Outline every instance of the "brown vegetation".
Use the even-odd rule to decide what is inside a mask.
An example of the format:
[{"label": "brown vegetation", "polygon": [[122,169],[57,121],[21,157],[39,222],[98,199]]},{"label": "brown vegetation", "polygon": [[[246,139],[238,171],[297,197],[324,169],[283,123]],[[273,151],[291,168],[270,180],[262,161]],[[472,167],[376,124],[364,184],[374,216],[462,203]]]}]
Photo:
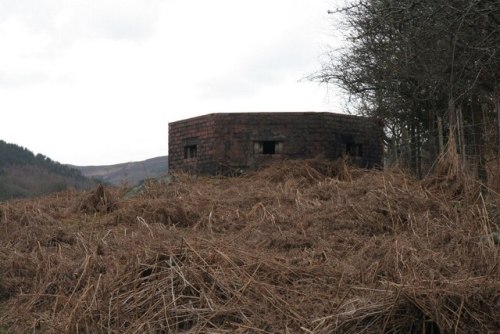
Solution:
[{"label": "brown vegetation", "polygon": [[163,333],[178,332],[201,333],[492,333],[499,330],[500,283],[499,246],[495,243],[500,223],[500,197],[494,191],[483,196],[478,185],[449,175],[452,171],[420,182],[397,170],[381,171],[361,171],[323,161],[290,161],[244,177],[224,178],[174,175],[171,182],[159,181],[147,183],[141,195],[125,200],[120,191],[97,189],[94,193],[66,192],[36,200],[0,203],[0,332],[77,333]]}]

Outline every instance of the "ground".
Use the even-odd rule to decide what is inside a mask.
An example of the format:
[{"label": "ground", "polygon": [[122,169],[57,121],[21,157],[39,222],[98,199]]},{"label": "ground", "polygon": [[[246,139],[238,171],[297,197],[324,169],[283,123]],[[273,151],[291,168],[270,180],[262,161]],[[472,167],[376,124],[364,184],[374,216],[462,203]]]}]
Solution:
[{"label": "ground", "polygon": [[239,178],[201,177],[178,174],[149,183],[131,195],[122,189],[97,188],[92,192],[69,191],[38,199],[0,203],[0,332],[75,333],[175,333],[372,333],[493,333],[499,330],[500,283],[499,248],[494,239],[500,224],[500,197],[492,191],[487,193],[472,180],[453,173],[438,173],[418,181],[399,170],[362,170],[349,168],[342,162],[315,161],[289,161]]}]

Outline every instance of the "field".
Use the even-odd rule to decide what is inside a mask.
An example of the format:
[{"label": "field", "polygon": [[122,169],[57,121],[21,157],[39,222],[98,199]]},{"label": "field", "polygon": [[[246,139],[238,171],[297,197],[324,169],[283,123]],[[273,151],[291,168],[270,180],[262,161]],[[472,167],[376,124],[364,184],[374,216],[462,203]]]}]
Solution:
[{"label": "field", "polygon": [[335,163],[316,160],[289,162],[239,177],[198,177],[178,174],[164,180],[148,182],[137,194],[125,194],[125,190],[97,188],[91,192],[68,191],[37,199],[0,203],[0,333],[379,333],[498,333],[500,329],[500,274],[499,257],[500,197],[443,162],[436,172],[423,180],[416,180],[399,170],[360,170],[347,167],[343,160]]}]

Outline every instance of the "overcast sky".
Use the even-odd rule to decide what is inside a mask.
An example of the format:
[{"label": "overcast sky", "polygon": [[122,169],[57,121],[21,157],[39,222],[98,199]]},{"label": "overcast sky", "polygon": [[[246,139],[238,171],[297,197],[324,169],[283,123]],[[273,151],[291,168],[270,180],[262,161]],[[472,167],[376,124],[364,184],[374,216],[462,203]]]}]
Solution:
[{"label": "overcast sky", "polygon": [[0,0],[0,139],[26,147],[36,153],[42,153],[59,162],[81,165],[99,165],[141,160],[168,154],[168,122],[214,112],[277,111],[342,111],[338,97],[332,89],[301,79],[319,69],[320,58],[328,44],[332,44],[332,25],[327,11],[335,2],[330,0],[17,0]]}]

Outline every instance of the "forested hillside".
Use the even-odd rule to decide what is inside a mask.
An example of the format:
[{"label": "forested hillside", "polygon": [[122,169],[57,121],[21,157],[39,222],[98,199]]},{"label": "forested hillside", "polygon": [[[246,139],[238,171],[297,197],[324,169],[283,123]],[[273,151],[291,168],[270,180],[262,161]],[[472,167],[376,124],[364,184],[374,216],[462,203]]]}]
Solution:
[{"label": "forested hillside", "polygon": [[36,155],[26,148],[0,140],[0,200],[28,197],[46,194],[51,192],[63,190],[70,187],[81,188],[88,188],[94,183],[82,175],[80,171],[54,161],[47,157],[41,154]]}]

